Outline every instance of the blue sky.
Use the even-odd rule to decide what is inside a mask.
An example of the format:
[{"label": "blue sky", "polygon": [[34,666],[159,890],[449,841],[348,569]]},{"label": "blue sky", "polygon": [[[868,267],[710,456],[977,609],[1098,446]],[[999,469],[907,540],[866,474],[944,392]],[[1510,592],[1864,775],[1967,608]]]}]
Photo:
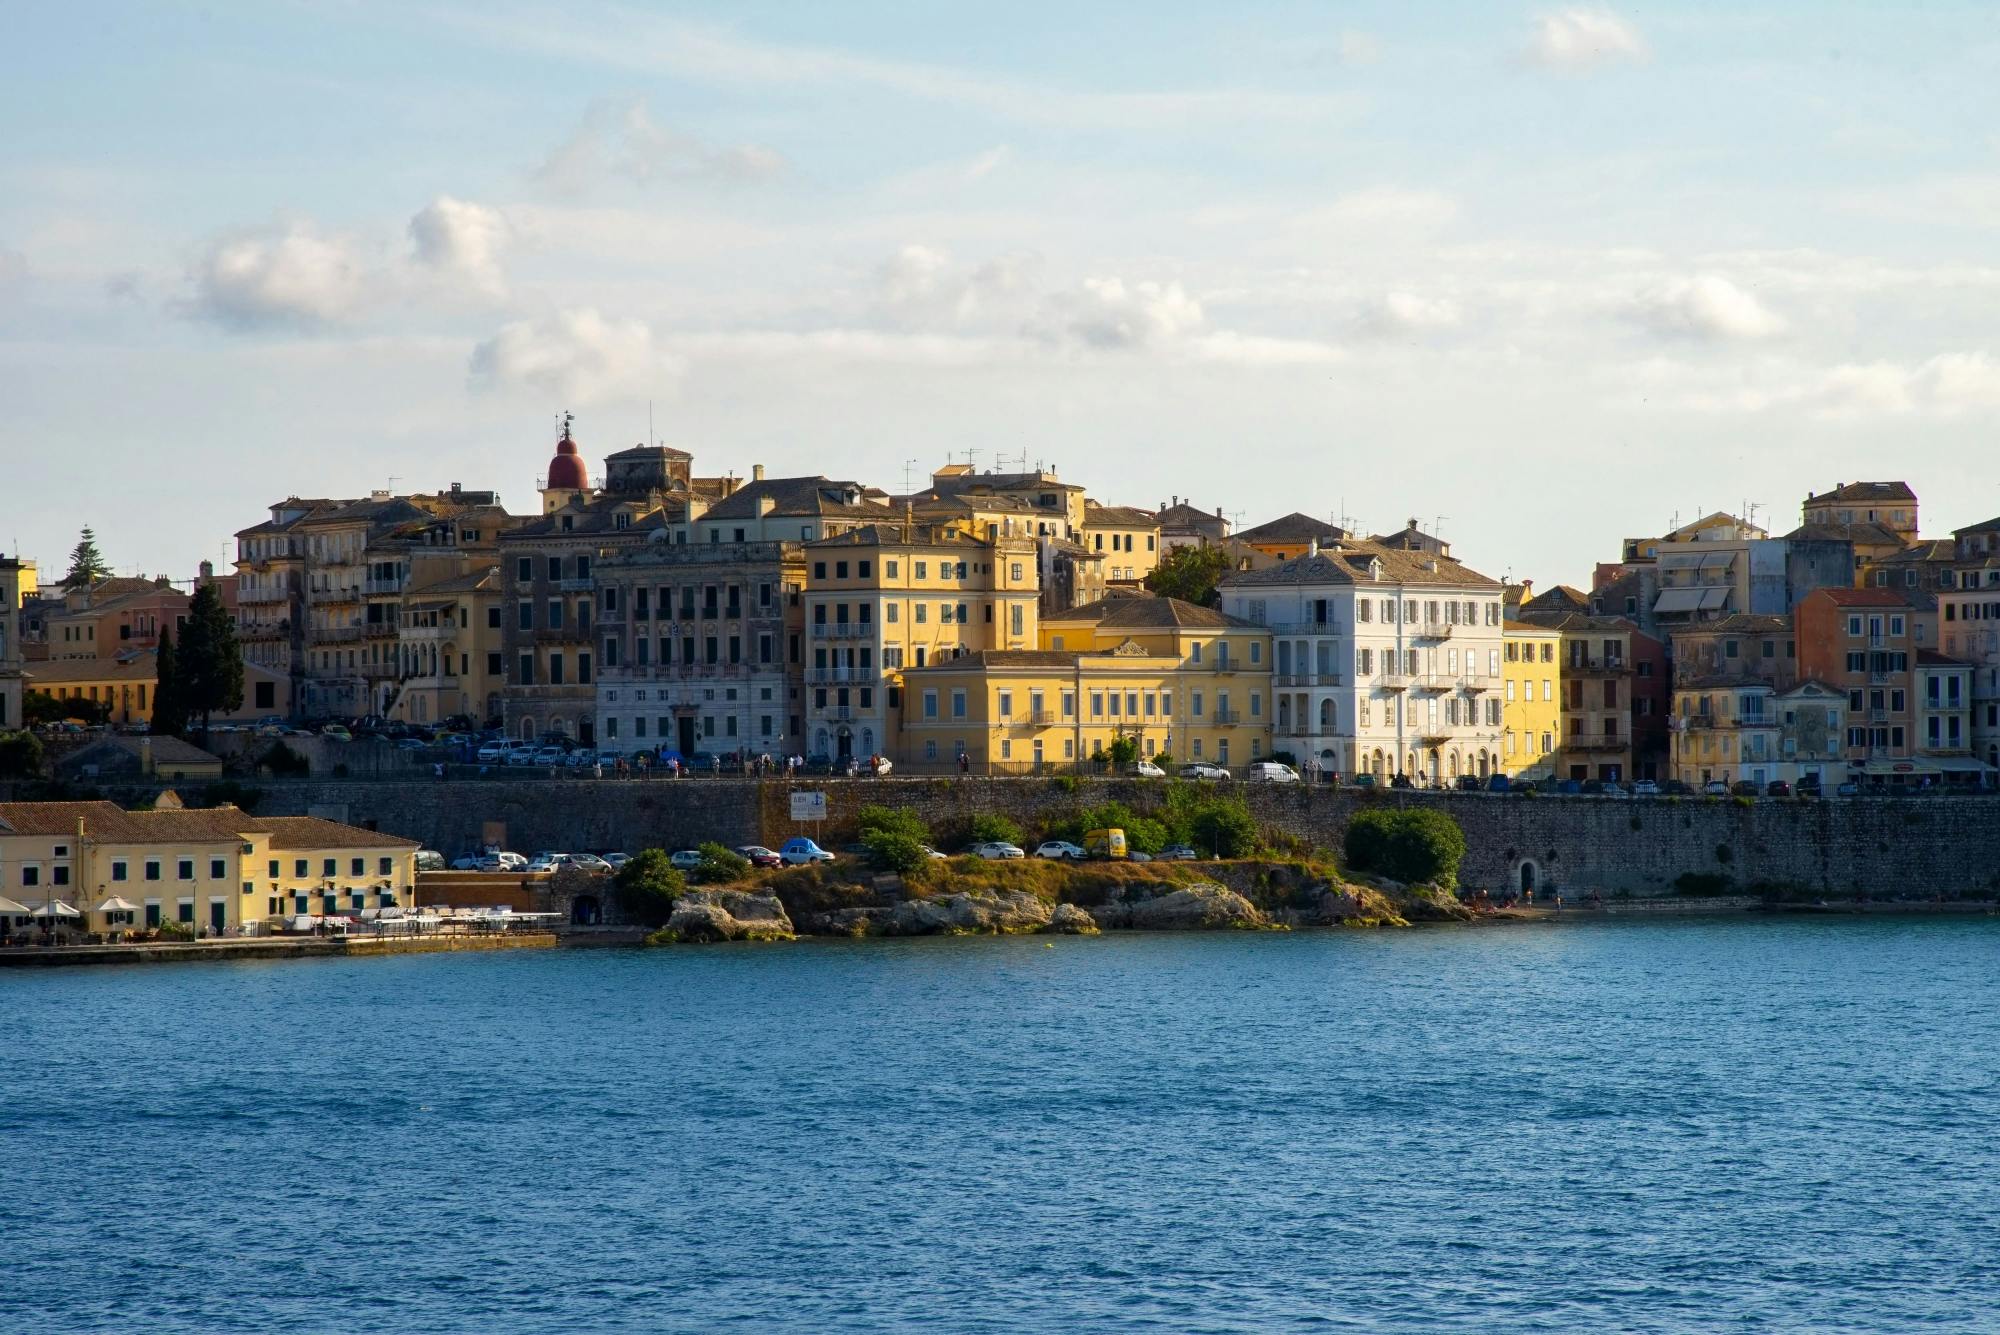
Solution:
[{"label": "blue sky", "polygon": [[2000,97],[2000,27],[1981,5],[830,5],[458,6],[360,3],[41,7],[14,17],[0,117],[0,390],[7,402],[0,541],[53,567],[88,521],[120,568],[184,574],[282,495],[481,484],[528,511],[558,413],[569,408],[593,457],[656,434],[695,452],[701,471],[830,472],[891,486],[950,457],[1041,459],[1113,504],[1189,497],[1254,522],[1298,507],[1378,531],[1419,514],[1489,573],[1578,582],[1625,537],[1748,500],[1782,529],[1806,489],[1866,476],[1908,477],[1935,532],[2000,513]]}]

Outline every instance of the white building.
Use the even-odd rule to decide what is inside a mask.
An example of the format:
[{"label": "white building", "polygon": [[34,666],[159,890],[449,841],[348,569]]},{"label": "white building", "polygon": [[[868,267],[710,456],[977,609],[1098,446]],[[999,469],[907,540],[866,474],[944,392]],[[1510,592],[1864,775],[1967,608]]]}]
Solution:
[{"label": "white building", "polygon": [[1273,632],[1273,750],[1342,775],[1369,772],[1383,782],[1403,773],[1419,784],[1490,775],[1499,767],[1502,730],[1502,585],[1450,558],[1358,540],[1343,540],[1265,569],[1240,572],[1221,581],[1222,611]]}]

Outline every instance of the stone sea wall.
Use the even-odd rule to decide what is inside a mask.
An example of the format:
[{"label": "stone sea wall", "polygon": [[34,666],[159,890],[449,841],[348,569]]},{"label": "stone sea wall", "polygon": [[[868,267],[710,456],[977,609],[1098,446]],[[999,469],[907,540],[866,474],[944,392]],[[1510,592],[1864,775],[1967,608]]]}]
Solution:
[{"label": "stone sea wall", "polygon": [[[1523,864],[1531,864],[1537,887],[1638,895],[1664,894],[1685,873],[1725,874],[1740,886],[1779,884],[1827,892],[1989,894],[2000,885],[2000,798],[1856,799],[1819,802],[1531,798],[1358,792],[1240,784],[1234,786],[1269,832],[1337,849],[1350,814],[1364,801],[1441,804],[1462,824],[1469,845],[1461,882],[1494,890],[1520,885]],[[775,845],[794,834],[809,833],[830,845],[846,841],[855,810],[871,801],[914,808],[944,836],[982,811],[1003,813],[1032,830],[1052,815],[1115,798],[1143,810],[1155,788],[1136,782],[973,779],[831,780],[797,785],[827,795],[828,819],[823,829],[792,823],[786,784],[729,779],[654,781],[303,782],[267,785],[260,811],[271,814],[315,814],[392,831],[453,855],[493,837],[515,851],[684,847],[704,840]]]}]

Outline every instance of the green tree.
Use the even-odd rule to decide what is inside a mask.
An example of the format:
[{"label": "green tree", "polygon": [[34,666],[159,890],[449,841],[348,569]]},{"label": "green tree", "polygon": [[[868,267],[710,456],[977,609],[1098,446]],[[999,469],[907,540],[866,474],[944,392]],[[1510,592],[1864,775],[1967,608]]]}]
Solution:
[{"label": "green tree", "polygon": [[870,864],[878,870],[910,876],[926,867],[931,860],[922,842],[906,833],[882,828],[863,830],[861,841],[866,848]]},{"label": "green tree", "polygon": [[1139,757],[1139,742],[1130,736],[1119,736],[1113,740],[1107,750],[1108,758],[1113,765],[1122,768],[1136,762]]},{"label": "green tree", "polygon": [[306,777],[310,771],[310,763],[306,757],[280,740],[273,743],[258,760],[258,765],[269,770],[271,774],[281,777]]},{"label": "green tree", "polygon": [[719,843],[710,841],[700,844],[697,849],[701,860],[693,870],[691,879],[698,884],[727,884],[742,880],[751,873],[751,865],[748,859]]},{"label": "green tree", "polygon": [[1259,846],[1256,824],[1246,807],[1239,801],[1216,799],[1205,804],[1198,812],[1193,823],[1194,844],[1210,850],[1215,857],[1231,859],[1251,856]]},{"label": "green tree", "polygon": [[871,831],[904,837],[919,845],[928,843],[931,837],[929,827],[916,812],[907,808],[893,808],[880,804],[866,804],[857,813],[857,829],[864,842]]},{"label": "green tree", "polygon": [[1356,812],[1350,820],[1343,844],[1347,865],[1356,871],[1373,871],[1406,883],[1452,884],[1466,850],[1463,832],[1451,815],[1433,808],[1388,809],[1379,807]]},{"label": "green tree", "polygon": [[1230,557],[1221,548],[1182,546],[1169,551],[1145,580],[1147,588],[1159,596],[1178,598],[1201,606],[1212,607],[1220,602],[1216,584],[1231,571]]},{"label": "green tree", "polygon": [[972,818],[968,828],[968,842],[973,843],[1003,842],[1017,845],[1021,844],[1023,837],[1020,827],[1008,818],[994,813],[982,813]]},{"label": "green tree", "polygon": [[45,692],[30,691],[24,697],[22,705],[22,722],[31,725],[57,722],[73,718],[87,724],[108,722],[110,711],[109,703],[80,697],[57,698]]},{"label": "green tree", "polygon": [[651,928],[663,926],[672,913],[673,901],[685,891],[685,880],[662,849],[647,849],[634,857],[617,871],[614,880],[614,900],[622,915],[631,922]]},{"label": "green tree", "polygon": [[187,730],[188,712],[183,687],[183,675],[179,665],[179,654],[173,641],[170,625],[162,625],[155,659],[156,675],[150,729],[154,735],[181,736]]},{"label": "green tree", "polygon": [[0,732],[0,777],[29,778],[39,775],[43,761],[44,753],[40,739],[28,731]]},{"label": "green tree", "polygon": [[81,531],[80,538],[70,555],[69,567],[61,586],[68,590],[83,588],[113,573],[96,544],[93,530],[87,524]]},{"label": "green tree", "polygon": [[214,581],[199,586],[190,603],[187,623],[182,634],[177,663],[181,707],[187,715],[200,717],[202,735],[206,740],[211,712],[230,712],[242,707],[244,691],[244,666],[236,631]]}]

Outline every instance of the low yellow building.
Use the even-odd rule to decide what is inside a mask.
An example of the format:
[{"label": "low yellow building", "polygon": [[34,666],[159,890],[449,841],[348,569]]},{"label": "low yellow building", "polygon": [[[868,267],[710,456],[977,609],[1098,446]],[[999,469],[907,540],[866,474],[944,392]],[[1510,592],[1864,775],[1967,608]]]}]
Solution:
[{"label": "low yellow building", "polygon": [[364,909],[414,904],[416,842],[312,817],[257,817],[231,807],[126,811],[106,801],[40,803],[0,803],[0,893],[36,909],[52,900],[74,907],[99,929],[97,906],[121,899],[134,906],[132,928],[143,930],[174,922],[213,935],[237,934],[244,926],[291,914],[356,913]]},{"label": "low yellow building", "polygon": [[904,671],[897,759],[914,767],[955,766],[986,772],[1084,766],[1122,737],[1133,740],[1141,756],[1241,766],[1270,755],[1270,631],[1179,600],[1129,596],[1104,599],[1042,621],[1039,650],[993,650],[968,653]]},{"label": "low yellow building", "polygon": [[[58,701],[88,701],[104,709],[104,721],[113,724],[141,723],[151,721],[157,678],[155,652],[141,649],[110,657],[39,660],[26,665],[26,691],[48,695]],[[287,713],[291,704],[291,684],[285,676],[263,665],[245,662],[244,701],[237,710],[213,713],[211,723],[249,721],[266,715]]]},{"label": "low yellow building", "polygon": [[1509,620],[1503,623],[1503,683],[1501,771],[1511,777],[1554,778],[1562,740],[1560,630]]}]

